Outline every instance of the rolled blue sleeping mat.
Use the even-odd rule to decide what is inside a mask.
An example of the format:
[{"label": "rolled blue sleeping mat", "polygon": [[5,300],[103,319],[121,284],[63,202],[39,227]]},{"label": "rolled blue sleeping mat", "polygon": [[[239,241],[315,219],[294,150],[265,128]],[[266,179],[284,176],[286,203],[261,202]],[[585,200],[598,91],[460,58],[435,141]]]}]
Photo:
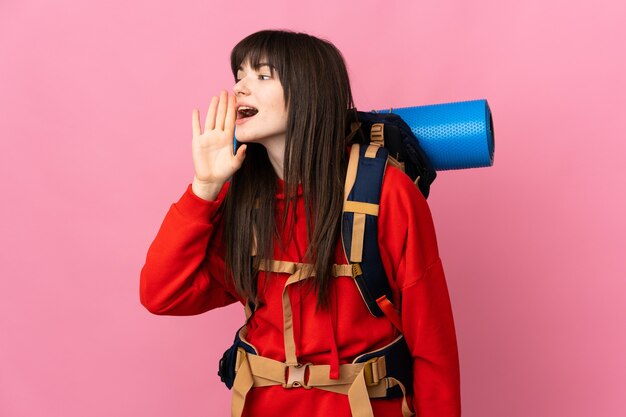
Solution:
[{"label": "rolled blue sleeping mat", "polygon": [[389,109],[376,111],[378,113],[394,113],[401,117],[410,127],[430,161],[435,170],[446,170],[493,166],[494,150],[494,134],[492,116],[487,100],[478,100]]}]

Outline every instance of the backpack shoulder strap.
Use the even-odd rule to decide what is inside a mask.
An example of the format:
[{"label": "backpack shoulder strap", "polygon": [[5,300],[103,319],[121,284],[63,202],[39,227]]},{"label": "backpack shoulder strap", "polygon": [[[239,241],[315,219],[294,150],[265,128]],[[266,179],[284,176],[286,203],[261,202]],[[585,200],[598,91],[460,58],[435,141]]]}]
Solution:
[{"label": "backpack shoulder strap", "polygon": [[376,317],[386,316],[402,332],[400,317],[392,304],[392,292],[382,262],[378,245],[378,216],[381,190],[389,152],[385,148],[375,145],[361,145],[354,143],[351,148],[344,194],[344,206],[342,216],[342,241],[345,254],[348,261],[352,266],[352,275],[369,310]]}]

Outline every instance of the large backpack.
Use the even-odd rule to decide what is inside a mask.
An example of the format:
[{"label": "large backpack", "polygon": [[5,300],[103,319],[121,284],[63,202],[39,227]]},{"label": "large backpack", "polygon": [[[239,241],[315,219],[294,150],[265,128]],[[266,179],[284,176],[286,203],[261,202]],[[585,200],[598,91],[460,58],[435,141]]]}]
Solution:
[{"label": "large backpack", "polygon": [[[426,198],[436,174],[408,125],[398,115],[357,112],[358,122],[351,123],[348,129],[348,140],[352,142],[345,187],[346,194],[342,216],[342,240],[351,273],[370,312],[377,317],[386,316],[402,334],[400,316],[393,306],[390,285],[384,270],[378,247],[378,209],[385,170],[388,162],[398,167],[408,174]],[[403,416],[411,415],[406,398],[413,390],[411,354],[402,335],[386,346],[373,352],[365,352],[355,358],[351,366],[362,370],[364,387],[386,382],[387,387],[373,397],[380,398],[403,397]],[[240,414],[247,391],[252,387],[255,375],[246,374],[236,383],[237,369],[253,369],[243,363],[252,360],[263,365],[254,367],[265,379],[274,374],[269,369],[278,369],[272,380],[274,385],[285,376],[285,364],[258,356],[256,349],[245,340],[246,330],[245,324],[236,334],[234,342],[221,359],[218,374],[229,389],[234,389],[233,404],[234,415]],[[292,380],[291,374],[299,373],[302,380],[307,365],[287,365],[289,378],[282,386],[295,387],[303,381]],[[246,307],[248,319],[256,307],[249,302]],[[323,388],[332,380],[326,380],[319,388]],[[342,393],[351,396],[350,390]],[[354,404],[350,399],[351,410]]]}]

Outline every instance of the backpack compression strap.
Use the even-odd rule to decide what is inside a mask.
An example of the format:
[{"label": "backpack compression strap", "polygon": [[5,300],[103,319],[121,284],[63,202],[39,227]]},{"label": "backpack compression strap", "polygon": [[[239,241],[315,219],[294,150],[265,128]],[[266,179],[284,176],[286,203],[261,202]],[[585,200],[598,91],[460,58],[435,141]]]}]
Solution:
[{"label": "backpack compression strap", "polygon": [[385,316],[402,332],[400,316],[393,306],[391,289],[381,259],[378,244],[378,214],[382,184],[387,162],[388,152],[385,148],[375,145],[365,145],[353,144],[351,149],[344,193],[344,204],[342,218],[342,240],[346,257],[352,265],[352,275],[365,302],[370,312],[377,317]]}]

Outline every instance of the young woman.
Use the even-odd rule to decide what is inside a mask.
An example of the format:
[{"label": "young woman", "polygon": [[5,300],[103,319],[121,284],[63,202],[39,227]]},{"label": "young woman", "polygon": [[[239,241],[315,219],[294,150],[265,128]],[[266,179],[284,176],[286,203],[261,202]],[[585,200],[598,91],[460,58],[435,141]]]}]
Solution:
[{"label": "young woman", "polygon": [[[239,348],[234,366],[237,373],[233,389],[233,415],[380,416],[410,415],[443,417],[460,415],[458,355],[451,308],[429,208],[416,186],[404,173],[390,166],[385,172],[378,216],[378,247],[393,294],[393,305],[402,320],[404,340],[390,319],[371,315],[356,285],[342,245],[340,230],[350,143],[346,141],[346,127],[355,116],[347,71],[341,54],[331,43],[305,34],[280,31],[262,31],[246,37],[231,52],[231,67],[236,80],[232,96],[224,92],[212,99],[202,130],[197,109],[192,113],[194,179],[178,202],[171,206],[150,249],[141,276],[141,303],[154,314],[192,315],[237,302],[246,306],[250,317],[239,333],[246,349]],[[404,363],[413,381],[393,377],[393,357],[369,359],[369,366],[354,362],[369,352],[384,352],[400,340],[408,347],[409,361]],[[240,147],[233,153],[234,132]],[[394,386],[398,395],[388,395]]]}]

